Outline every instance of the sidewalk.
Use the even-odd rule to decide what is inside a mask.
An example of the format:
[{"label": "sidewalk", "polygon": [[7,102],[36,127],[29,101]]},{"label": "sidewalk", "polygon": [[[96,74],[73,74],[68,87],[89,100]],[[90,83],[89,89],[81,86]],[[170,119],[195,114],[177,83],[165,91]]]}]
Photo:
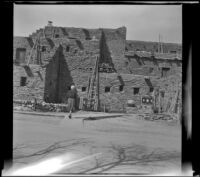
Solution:
[{"label": "sidewalk", "polygon": [[[110,113],[98,112],[82,111],[78,111],[72,114],[73,118],[102,118],[116,117],[121,116],[126,114],[122,113]],[[60,117],[62,117],[62,118],[67,115],[69,114],[67,113],[59,112],[55,113],[57,112],[37,112],[31,111],[33,112],[29,111],[18,111],[14,110],[13,112],[15,115],[15,113],[19,114],[23,114],[42,116]]]}]

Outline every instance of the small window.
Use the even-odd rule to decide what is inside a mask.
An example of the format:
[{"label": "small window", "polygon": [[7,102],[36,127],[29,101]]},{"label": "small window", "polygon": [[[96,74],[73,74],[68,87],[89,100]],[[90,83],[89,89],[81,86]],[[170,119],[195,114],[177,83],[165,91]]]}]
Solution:
[{"label": "small window", "polygon": [[161,77],[167,77],[169,75],[170,69],[171,68],[166,68],[164,67],[162,68]]},{"label": "small window", "polygon": [[20,86],[26,86],[26,82],[27,78],[25,77],[21,77],[20,80]]},{"label": "small window", "polygon": [[139,88],[133,88],[133,94],[135,95],[139,94]]},{"label": "small window", "polygon": [[119,91],[122,92],[124,87],[125,86],[121,85],[119,87]]},{"label": "small window", "polygon": [[74,54],[76,54],[78,50],[76,48],[74,51]]},{"label": "small window", "polygon": [[152,73],[153,72],[153,68],[151,66],[149,69],[149,73]]},{"label": "small window", "polygon": [[70,48],[69,46],[66,46],[66,52],[69,52]]},{"label": "small window", "polygon": [[91,40],[93,38],[87,37],[86,36],[85,40]]},{"label": "small window", "polygon": [[165,92],[163,91],[160,92],[162,98],[164,98],[165,94]]},{"label": "small window", "polygon": [[154,90],[154,88],[152,87],[150,87],[149,91],[152,93]]},{"label": "small window", "polygon": [[105,87],[105,92],[110,92],[110,87],[108,86]]},{"label": "small window", "polygon": [[24,48],[17,48],[16,51],[16,63],[24,63],[26,58],[26,49]]},{"label": "small window", "polygon": [[175,54],[178,52],[176,51],[170,51],[170,53]]},{"label": "small window", "polygon": [[45,52],[46,50],[46,46],[42,46],[42,52]]},{"label": "small window", "polygon": [[82,92],[85,92],[86,91],[86,87],[82,87]]},{"label": "small window", "polygon": [[56,33],[55,38],[59,38],[59,34],[57,34]]}]

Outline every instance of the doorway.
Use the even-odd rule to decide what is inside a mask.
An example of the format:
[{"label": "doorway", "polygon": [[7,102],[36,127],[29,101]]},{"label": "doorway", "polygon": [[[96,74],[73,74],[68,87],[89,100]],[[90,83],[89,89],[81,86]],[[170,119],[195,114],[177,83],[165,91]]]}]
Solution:
[{"label": "doorway", "polygon": [[167,77],[169,74],[170,68],[163,67],[162,69],[161,76],[162,77]]}]

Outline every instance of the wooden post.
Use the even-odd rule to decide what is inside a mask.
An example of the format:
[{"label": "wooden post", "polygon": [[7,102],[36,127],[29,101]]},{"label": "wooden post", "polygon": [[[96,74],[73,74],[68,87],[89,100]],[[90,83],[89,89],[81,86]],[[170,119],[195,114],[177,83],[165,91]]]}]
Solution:
[{"label": "wooden post", "polygon": [[96,80],[97,78],[96,83],[97,81],[96,87],[97,101],[97,111],[99,111],[100,100],[99,95],[99,58],[97,55],[97,66],[96,70],[97,68],[96,73],[97,71],[96,75],[97,73],[97,77]]},{"label": "wooden post", "polygon": [[161,110],[161,103],[160,90],[158,92],[158,101],[159,111],[158,111],[160,114]]}]

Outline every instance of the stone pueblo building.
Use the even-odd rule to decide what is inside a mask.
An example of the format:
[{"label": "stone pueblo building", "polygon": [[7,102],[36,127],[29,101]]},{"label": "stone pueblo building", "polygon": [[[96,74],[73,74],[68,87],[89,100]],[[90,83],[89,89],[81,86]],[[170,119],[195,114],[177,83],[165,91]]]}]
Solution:
[{"label": "stone pueblo building", "polygon": [[[179,101],[181,104],[181,86],[182,64],[182,48],[181,44],[137,41],[131,40],[126,40],[127,27],[122,27],[115,29],[106,29],[102,28],[94,29],[89,29],[69,27],[55,27],[51,23],[43,28],[39,29],[27,37],[14,37],[13,46],[13,100],[30,100],[37,99],[37,101],[44,101],[48,103],[66,103],[66,96],[71,84],[75,84],[80,98],[86,97],[88,85],[88,80],[92,73],[95,64],[95,60],[98,55],[99,59],[99,88],[101,109],[105,109],[110,112],[128,112],[127,101],[128,103],[131,99],[138,111],[143,108],[142,100],[143,96],[153,95],[153,102],[160,112],[165,112],[169,110],[173,99],[178,92]],[[37,42],[39,45],[35,45]]]}]

